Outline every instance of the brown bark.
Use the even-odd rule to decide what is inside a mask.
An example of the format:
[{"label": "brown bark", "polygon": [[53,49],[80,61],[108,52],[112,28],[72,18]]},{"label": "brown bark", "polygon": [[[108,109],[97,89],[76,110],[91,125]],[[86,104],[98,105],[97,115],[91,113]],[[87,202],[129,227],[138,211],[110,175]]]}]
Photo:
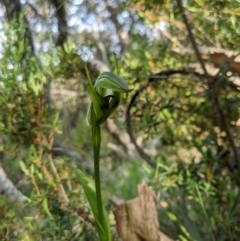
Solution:
[{"label": "brown bark", "polygon": [[65,4],[66,1],[62,0],[50,0],[51,4],[55,7],[56,11],[55,13],[58,23],[58,29],[59,33],[58,38],[56,43],[58,46],[62,46],[67,39],[68,34],[67,17],[66,9]]}]

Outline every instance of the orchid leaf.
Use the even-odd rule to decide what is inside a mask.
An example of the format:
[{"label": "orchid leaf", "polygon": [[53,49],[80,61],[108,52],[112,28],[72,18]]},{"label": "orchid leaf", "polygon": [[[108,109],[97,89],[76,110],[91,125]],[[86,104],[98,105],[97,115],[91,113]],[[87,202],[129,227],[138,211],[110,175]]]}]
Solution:
[{"label": "orchid leaf", "polygon": [[110,235],[111,237],[110,229],[110,225],[108,220],[108,216],[106,210],[104,210],[103,215],[103,220],[100,220],[99,217],[97,207],[97,201],[96,194],[92,188],[88,185],[87,180],[89,180],[89,179],[85,173],[79,170],[77,172],[80,182],[85,194],[90,206],[97,225],[97,228],[99,235],[101,241],[111,241]]}]

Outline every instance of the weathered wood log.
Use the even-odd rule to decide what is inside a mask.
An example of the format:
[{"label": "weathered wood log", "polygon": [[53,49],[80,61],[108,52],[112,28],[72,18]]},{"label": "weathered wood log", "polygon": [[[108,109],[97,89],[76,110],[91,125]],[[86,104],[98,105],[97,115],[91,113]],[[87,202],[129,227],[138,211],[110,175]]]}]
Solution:
[{"label": "weathered wood log", "polygon": [[174,241],[159,231],[159,225],[157,207],[157,201],[156,196],[152,189],[143,181],[138,187],[138,197],[128,201],[125,201],[116,197],[112,199],[112,202],[118,207],[113,211],[115,218],[118,232],[123,241]]}]

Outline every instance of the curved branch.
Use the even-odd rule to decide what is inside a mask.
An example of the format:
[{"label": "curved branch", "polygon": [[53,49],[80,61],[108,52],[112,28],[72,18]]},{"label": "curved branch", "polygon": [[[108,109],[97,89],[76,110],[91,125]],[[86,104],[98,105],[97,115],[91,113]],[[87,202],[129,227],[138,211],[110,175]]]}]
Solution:
[{"label": "curved branch", "polygon": [[144,152],[144,150],[139,146],[138,145],[134,137],[131,122],[131,112],[130,114],[131,109],[134,105],[136,100],[140,94],[149,84],[154,82],[157,81],[164,80],[168,79],[171,75],[178,74],[182,74],[186,75],[193,74],[199,76],[203,76],[203,75],[192,70],[192,68],[183,68],[179,69],[175,69],[165,70],[153,75],[149,76],[149,80],[147,84],[138,89],[132,97],[128,106],[126,113],[126,122],[127,126],[126,129],[131,141],[134,145],[139,154],[150,166],[155,167],[156,167],[156,163],[154,163],[150,156]]},{"label": "curved branch", "polygon": [[139,154],[150,166],[155,167],[156,167],[156,165],[151,159],[151,157],[144,152],[141,147],[139,147],[134,137],[131,124],[131,116],[130,111],[132,106],[133,106],[136,99],[141,92],[146,86],[143,87],[136,91],[131,100],[129,104],[126,112],[126,116],[127,132],[129,136],[131,141],[134,145]]}]

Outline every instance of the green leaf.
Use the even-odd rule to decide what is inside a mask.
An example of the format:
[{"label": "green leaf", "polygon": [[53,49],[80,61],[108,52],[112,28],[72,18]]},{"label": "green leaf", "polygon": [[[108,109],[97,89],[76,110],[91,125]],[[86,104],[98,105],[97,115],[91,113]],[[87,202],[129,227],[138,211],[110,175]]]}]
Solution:
[{"label": "green leaf", "polygon": [[49,210],[47,198],[44,198],[43,200],[42,207],[43,205],[43,209],[50,218],[53,218],[52,215]]},{"label": "green leaf", "polygon": [[24,162],[21,160],[19,163],[21,170],[27,175],[29,175],[29,172]]},{"label": "green leaf", "polygon": [[83,189],[85,194],[88,201],[93,214],[97,225],[97,230],[101,241],[111,241],[111,237],[110,226],[108,219],[108,217],[105,209],[103,209],[104,211],[104,216],[102,222],[99,219],[97,207],[97,203],[96,194],[88,185],[87,182],[90,180],[85,173],[79,170],[78,169],[77,174],[78,176]]}]

